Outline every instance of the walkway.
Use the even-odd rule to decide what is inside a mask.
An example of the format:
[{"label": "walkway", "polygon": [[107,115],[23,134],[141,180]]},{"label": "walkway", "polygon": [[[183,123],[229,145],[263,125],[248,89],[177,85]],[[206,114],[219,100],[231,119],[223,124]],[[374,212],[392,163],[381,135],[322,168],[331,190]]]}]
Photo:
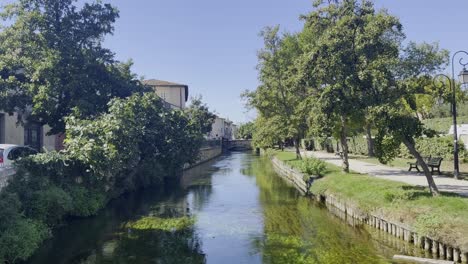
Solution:
[{"label": "walkway", "polygon": [[[410,172],[404,170],[383,165],[379,165],[352,159],[349,160],[351,170],[359,173],[363,173],[380,178],[385,179],[403,182],[408,184],[420,186],[427,186],[427,181],[422,173]],[[468,197],[468,181],[462,180],[456,180],[452,178],[442,177],[434,175],[434,179],[439,190],[445,192],[451,192]],[[343,165],[342,164],[341,158],[334,155],[335,154],[320,152],[314,152],[308,151],[305,156],[313,156],[327,162],[339,166]]]}]

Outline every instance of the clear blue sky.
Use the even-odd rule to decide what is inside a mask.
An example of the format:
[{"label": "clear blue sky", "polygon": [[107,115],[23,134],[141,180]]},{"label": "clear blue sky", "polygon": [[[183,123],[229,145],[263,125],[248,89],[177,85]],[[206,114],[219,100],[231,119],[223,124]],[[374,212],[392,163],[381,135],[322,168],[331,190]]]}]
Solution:
[{"label": "clear blue sky", "polygon": [[[210,108],[221,115],[237,122],[245,122],[255,117],[254,113],[246,113],[239,94],[246,89],[255,89],[258,84],[256,66],[256,51],[262,47],[262,41],[257,34],[264,26],[280,24],[283,30],[298,31],[303,27],[298,15],[308,13],[312,8],[311,0],[240,0],[232,1],[210,0],[153,0],[114,0],[110,2],[120,10],[120,17],[115,26],[115,34],[107,39],[105,45],[115,51],[119,60],[134,59],[134,72],[147,78],[153,78],[182,83],[189,85],[191,95],[201,94]],[[401,19],[408,40],[432,42],[439,41],[441,46],[453,52],[460,49],[468,50],[468,0],[375,0],[377,6],[386,8]]]}]

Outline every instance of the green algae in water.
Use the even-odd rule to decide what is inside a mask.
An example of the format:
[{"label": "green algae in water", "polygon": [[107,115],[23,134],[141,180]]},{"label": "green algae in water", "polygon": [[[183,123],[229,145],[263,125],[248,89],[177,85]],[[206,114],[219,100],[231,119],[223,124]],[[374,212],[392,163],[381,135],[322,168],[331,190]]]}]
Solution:
[{"label": "green algae in water", "polygon": [[148,217],[144,217],[136,221],[127,223],[125,227],[137,230],[154,230],[171,231],[175,231],[184,230],[189,228],[194,225],[195,221],[194,217],[167,218],[162,218],[150,216]]}]

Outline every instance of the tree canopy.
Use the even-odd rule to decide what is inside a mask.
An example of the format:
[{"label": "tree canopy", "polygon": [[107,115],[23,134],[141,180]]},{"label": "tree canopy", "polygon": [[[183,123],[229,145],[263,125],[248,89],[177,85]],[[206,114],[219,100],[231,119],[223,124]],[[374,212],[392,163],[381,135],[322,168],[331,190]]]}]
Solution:
[{"label": "tree canopy", "polygon": [[101,45],[105,36],[113,33],[115,20],[119,17],[119,12],[113,6],[99,2],[87,3],[78,5],[76,0],[21,0],[6,6],[1,14],[5,25],[0,35],[0,108],[7,112],[19,112],[33,120],[50,125],[53,133],[63,132],[65,127],[64,117],[72,113],[85,118],[107,111],[108,102],[114,97],[125,98],[135,92],[145,90],[130,69],[132,62],[122,63],[116,61],[112,52]]},{"label": "tree canopy", "polygon": [[[368,154],[374,155],[372,133],[377,131],[376,142],[376,154],[381,161],[385,162],[394,157],[396,148],[403,144],[407,146],[411,153],[421,162],[419,154],[416,150],[414,138],[434,134],[424,128],[418,118],[419,114],[427,112],[436,102],[449,100],[450,91],[444,88],[437,88],[432,81],[433,76],[445,68],[448,61],[448,52],[439,48],[437,43],[431,44],[426,43],[418,44],[411,42],[406,46],[402,45],[404,38],[403,27],[398,18],[390,14],[385,10],[377,10],[371,1],[346,0],[326,1],[314,1],[314,9],[308,14],[302,16],[304,27],[299,33],[294,34],[288,33],[280,35],[278,27],[266,28],[261,34],[264,40],[264,48],[259,53],[259,76],[260,84],[256,91],[243,94],[249,99],[248,104],[256,108],[259,114],[257,119],[253,139],[261,147],[270,147],[276,143],[290,139],[296,142],[305,135],[324,137],[332,136],[340,140],[343,171],[349,171],[348,152],[348,137],[365,132],[368,139]],[[431,191],[437,195],[437,189],[426,166],[425,171]]]}]

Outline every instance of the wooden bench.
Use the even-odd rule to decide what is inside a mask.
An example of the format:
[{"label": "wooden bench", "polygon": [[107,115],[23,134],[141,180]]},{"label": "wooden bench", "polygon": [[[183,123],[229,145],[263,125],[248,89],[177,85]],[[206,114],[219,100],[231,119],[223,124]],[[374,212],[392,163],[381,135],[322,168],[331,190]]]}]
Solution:
[{"label": "wooden bench", "polygon": [[428,167],[432,168],[431,169],[432,175],[435,172],[435,168],[439,175],[441,174],[440,168],[443,158],[439,157],[433,157],[432,159],[431,157],[427,163]]},{"label": "wooden bench", "polygon": [[[408,162],[408,163],[410,167],[408,171],[412,171],[412,169],[416,169],[419,173],[420,172],[419,165],[420,165],[418,161],[414,161],[416,162]],[[426,165],[431,158],[431,156],[427,156],[429,157],[423,157],[424,163],[425,161]]]},{"label": "wooden bench", "polygon": [[[426,164],[431,170],[432,173],[437,172],[438,172],[439,176],[441,173],[440,168],[443,158],[439,157],[434,157],[428,156],[430,157],[423,157],[423,159]],[[418,161],[414,162],[408,162],[408,163],[410,167],[408,171],[412,171],[412,169],[416,169],[419,173],[420,172],[419,165],[420,165]]]}]

